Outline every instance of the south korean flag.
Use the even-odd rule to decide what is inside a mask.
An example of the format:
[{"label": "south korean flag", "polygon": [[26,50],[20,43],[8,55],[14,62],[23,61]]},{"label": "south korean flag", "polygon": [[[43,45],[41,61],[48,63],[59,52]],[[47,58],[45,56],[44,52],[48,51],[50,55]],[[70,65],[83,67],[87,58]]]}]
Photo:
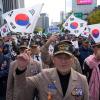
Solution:
[{"label": "south korean flag", "polygon": [[90,33],[91,37],[93,38],[96,43],[100,42],[100,24],[91,24],[93,25],[88,25],[88,26]]},{"label": "south korean flag", "polygon": [[64,28],[70,31],[71,34],[73,34],[78,37],[84,30],[87,25],[87,22],[76,17],[72,14],[65,22],[63,25]]},{"label": "south korean flag", "polygon": [[34,29],[36,24],[42,8],[43,6],[43,4],[39,4],[35,5],[33,7],[27,8],[22,8],[13,10],[6,13],[1,16],[7,21],[7,22],[11,31],[16,32],[20,32],[25,33],[23,32],[28,33],[33,33]]},{"label": "south korean flag", "polygon": [[1,37],[3,37],[7,36],[7,35],[10,31],[9,26],[8,28],[8,24],[4,24],[0,29],[0,33]]}]

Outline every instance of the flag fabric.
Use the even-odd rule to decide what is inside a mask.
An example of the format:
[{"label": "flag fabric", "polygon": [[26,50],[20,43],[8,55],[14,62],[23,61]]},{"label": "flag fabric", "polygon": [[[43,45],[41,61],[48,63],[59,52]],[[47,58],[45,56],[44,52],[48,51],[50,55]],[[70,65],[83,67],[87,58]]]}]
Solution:
[{"label": "flag fabric", "polygon": [[64,28],[69,30],[71,34],[73,34],[78,37],[84,30],[87,25],[87,22],[76,17],[72,14],[65,22],[63,25]]},{"label": "flag fabric", "polygon": [[2,37],[8,36],[7,35],[10,31],[8,25],[9,24],[4,24],[0,29],[0,33]]},{"label": "flag fabric", "polygon": [[36,24],[41,11],[43,6],[43,4],[39,4],[35,5],[33,7],[27,8],[22,8],[13,10],[6,13],[1,16],[7,21],[7,22],[11,31],[16,32],[20,32],[25,33],[23,32],[28,33],[33,33],[34,29]]},{"label": "flag fabric", "polygon": [[100,24],[91,24],[93,25],[88,25],[88,26],[90,33],[91,36],[95,42],[96,43],[100,42]]},{"label": "flag fabric", "polygon": [[90,34],[88,26],[87,26],[81,34],[81,36],[88,38]]},{"label": "flag fabric", "polygon": [[76,41],[71,41],[73,45],[75,48],[76,49],[80,48],[79,47],[77,39]]}]

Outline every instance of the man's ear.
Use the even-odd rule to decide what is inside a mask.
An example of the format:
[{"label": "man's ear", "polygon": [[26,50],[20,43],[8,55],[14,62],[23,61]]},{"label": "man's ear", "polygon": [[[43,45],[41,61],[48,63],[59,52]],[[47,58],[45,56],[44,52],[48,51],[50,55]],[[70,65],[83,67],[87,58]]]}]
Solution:
[{"label": "man's ear", "polygon": [[74,59],[75,61],[74,56],[72,56],[71,59],[70,59],[73,64],[74,64]]}]

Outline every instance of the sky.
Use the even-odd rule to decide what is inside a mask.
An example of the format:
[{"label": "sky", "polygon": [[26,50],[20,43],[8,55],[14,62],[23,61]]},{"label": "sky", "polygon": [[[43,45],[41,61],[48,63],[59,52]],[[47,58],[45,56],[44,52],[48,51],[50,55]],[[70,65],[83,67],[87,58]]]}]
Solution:
[{"label": "sky", "polygon": [[[51,23],[52,22],[59,22],[60,20],[60,11],[65,11],[65,0],[25,0],[25,7],[30,7],[36,4],[40,3],[44,3],[43,9],[42,9],[41,13],[47,13],[49,17]],[[72,0],[66,0],[66,12],[70,12],[72,8]],[[97,4],[100,5],[100,0],[97,0]]]}]

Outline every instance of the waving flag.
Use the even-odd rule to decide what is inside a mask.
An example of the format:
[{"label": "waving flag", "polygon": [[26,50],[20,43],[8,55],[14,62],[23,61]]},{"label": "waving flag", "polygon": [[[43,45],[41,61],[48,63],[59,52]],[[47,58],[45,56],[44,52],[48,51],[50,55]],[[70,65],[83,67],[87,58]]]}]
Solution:
[{"label": "waving flag", "polygon": [[86,37],[88,38],[90,33],[89,30],[88,25],[81,34],[81,36]]},{"label": "waving flag", "polygon": [[63,25],[64,28],[69,30],[71,34],[73,34],[77,36],[78,37],[84,30],[87,25],[87,22],[78,18],[77,18],[72,14],[66,21]]},{"label": "waving flag", "polygon": [[3,25],[0,29],[0,33],[2,37],[8,36],[7,35],[10,31],[8,25],[9,24],[7,24]]},{"label": "waving flag", "polygon": [[90,34],[96,43],[100,42],[100,24],[94,24],[92,25],[88,25],[90,33]]},{"label": "waving flag", "polygon": [[15,32],[32,33],[33,32],[39,16],[40,14],[40,12],[43,6],[43,4],[38,4],[30,8],[25,9],[25,8],[18,9],[10,11],[2,15],[2,16],[7,22],[11,31]]}]

